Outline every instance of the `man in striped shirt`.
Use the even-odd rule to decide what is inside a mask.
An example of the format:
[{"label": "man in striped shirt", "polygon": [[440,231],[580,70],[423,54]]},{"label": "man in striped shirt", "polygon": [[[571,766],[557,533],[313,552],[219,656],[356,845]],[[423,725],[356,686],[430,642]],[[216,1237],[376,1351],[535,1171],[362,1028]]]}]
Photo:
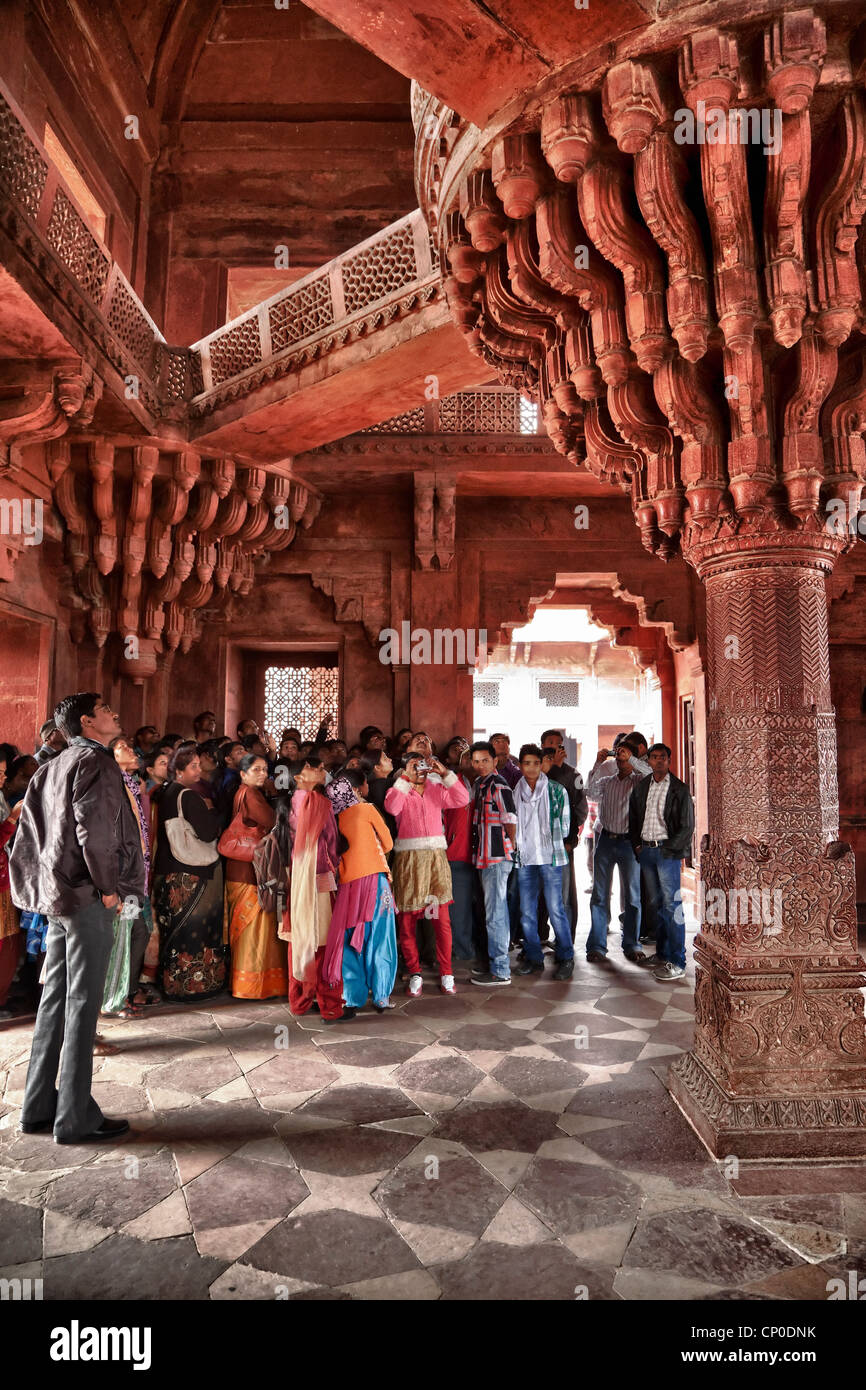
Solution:
[{"label": "man in striped shirt", "polygon": [[614,866],[619,869],[621,892],[625,907],[622,947],[627,959],[637,964],[644,958],[638,943],[640,927],[640,869],[629,838],[629,801],[633,787],[652,772],[650,765],[637,757],[634,743],[626,738],[618,746],[613,767],[611,750],[601,748],[588,780],[587,795],[598,804],[598,818],[596,822],[593,885],[590,907],[591,929],[587,942],[587,960],[591,963],[603,963],[607,956],[607,936],[610,919],[610,898]]}]

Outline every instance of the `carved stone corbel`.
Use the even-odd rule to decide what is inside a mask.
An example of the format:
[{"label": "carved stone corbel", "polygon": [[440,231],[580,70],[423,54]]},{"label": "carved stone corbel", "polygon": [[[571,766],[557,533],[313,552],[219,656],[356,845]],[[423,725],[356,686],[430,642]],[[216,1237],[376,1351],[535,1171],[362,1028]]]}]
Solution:
[{"label": "carved stone corbel", "polygon": [[671,113],[661,91],[658,76],[649,65],[623,61],[608,72],[603,89],[603,102],[606,124],[622,152],[634,154],[634,189],[644,220],[668,261],[667,315],[681,354],[691,362],[703,357],[712,323],[709,308],[709,283],[700,230],[684,196],[685,164],[671,134]]},{"label": "carved stone corbel", "polygon": [[90,514],[79,492],[77,475],[71,466],[71,447],[69,439],[61,436],[49,442],[47,450],[47,466],[54,490],[55,502],[67,526],[67,553],[71,570],[77,576],[91,560],[90,530],[91,526]]},{"label": "carved stone corbel", "polygon": [[435,488],[436,504],[435,527],[436,556],[440,571],[451,570],[455,552],[456,509],[456,481],[453,475],[444,475],[437,473],[435,477]]},{"label": "carved stone corbel", "polygon": [[856,256],[857,239],[866,209],[866,99],[861,91],[851,90],[841,100],[836,124],[840,146],[837,166],[829,169],[824,186],[820,191],[813,217],[813,248],[814,252],[816,327],[829,344],[838,346],[846,340],[858,320],[862,299]]},{"label": "carved stone corbel", "polygon": [[31,389],[24,388],[17,398],[0,403],[0,477],[21,467],[21,450],[26,446],[55,439],[65,433],[71,426],[84,427],[89,424],[102,393],[103,383],[85,363],[78,368],[56,368],[48,384]]},{"label": "carved stone corbel", "polygon": [[826,491],[828,496],[848,503],[852,493],[858,505],[862,488],[866,480],[866,445],[863,440],[866,429],[866,353],[861,349],[846,360],[834,390],[828,399],[822,413],[822,428]]},{"label": "carved stone corbel", "polygon": [[539,200],[536,209],[536,225],[539,247],[539,265],[543,278],[565,295],[574,296],[589,315],[596,363],[606,384],[613,384],[626,379],[632,358],[625,322],[622,285],[611,266],[606,263],[591,243],[579,220],[574,192],[569,189],[558,189]]},{"label": "carved stone corbel", "polygon": [[92,506],[97,519],[98,527],[93,546],[94,559],[98,570],[104,577],[111,573],[117,561],[117,510],[114,493],[114,445],[107,440],[97,440],[88,444],[89,464],[92,481]]},{"label": "carved stone corbel", "polygon": [[810,327],[802,333],[797,352],[797,381],[785,406],[782,460],[782,473],[791,512],[802,517],[813,515],[818,507],[824,471],[823,449],[819,429],[820,411],[834,383],[837,370],[837,350],[832,347]]},{"label": "carved stone corbel", "polygon": [[172,478],[160,480],[158,485],[160,497],[151,525],[148,545],[147,564],[154,576],[161,579],[165,574],[171,559],[173,542],[172,531],[183,519],[187,511],[191,490],[202,472],[199,456],[191,451],[181,451],[175,455]]},{"label": "carved stone corbel", "polygon": [[[737,141],[704,140],[700,145],[702,182],[713,242],[716,307],[727,347],[734,351],[747,351],[751,346],[756,325],[761,316],[756,257],[744,146]],[[680,82],[686,102],[699,121],[703,108],[715,121],[720,115],[726,123],[738,92],[740,77],[738,49],[735,35],[710,27],[691,34],[680,51]]]},{"label": "carved stone corbel", "polygon": [[491,175],[496,191],[507,217],[520,220],[531,216],[537,201],[550,181],[539,145],[538,136],[532,133],[501,136],[493,145]]},{"label": "carved stone corbel", "polygon": [[727,487],[724,462],[723,423],[713,395],[707,388],[697,365],[675,356],[660,367],[654,376],[653,383],[656,400],[681,442],[680,472],[693,522],[699,525],[712,521],[718,513]]},{"label": "carved stone corbel", "polygon": [[782,118],[782,136],[780,149],[767,155],[767,178],[764,206],[764,239],[765,281],[774,336],[781,345],[789,347],[799,340],[808,306],[804,246],[803,212],[809,184],[811,161],[811,129],[808,109]]},{"label": "carved stone corbel", "polygon": [[577,171],[576,187],[581,220],[596,248],[622,274],[625,291],[625,316],[632,351],[643,370],[651,373],[670,351],[670,339],[664,309],[664,277],[659,253],[646,228],[629,214],[625,194],[625,168],[605,153],[589,97],[580,95],[575,112],[575,136],[572,149],[573,164]]},{"label": "carved stone corbel", "polygon": [[821,73],[826,52],[826,30],[824,21],[809,8],[781,14],[764,33],[764,62],[768,93],[772,102],[786,114],[800,113],[808,107]]},{"label": "carved stone corbel", "polygon": [[427,571],[431,570],[436,552],[436,543],[434,531],[434,483],[431,476],[416,473],[414,484],[415,557],[421,570]]},{"label": "carved stone corbel", "polygon": [[478,170],[471,174],[462,186],[460,193],[460,213],[474,249],[485,254],[495,250],[503,243],[507,221],[495,191],[489,170]]}]

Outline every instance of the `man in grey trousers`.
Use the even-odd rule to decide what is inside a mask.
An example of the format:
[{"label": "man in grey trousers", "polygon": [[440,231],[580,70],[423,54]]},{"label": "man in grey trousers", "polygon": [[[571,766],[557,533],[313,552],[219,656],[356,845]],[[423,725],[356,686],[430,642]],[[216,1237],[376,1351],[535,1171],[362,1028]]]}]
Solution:
[{"label": "man in grey trousers", "polygon": [[68,747],[37,770],[28,786],[9,862],[12,897],[16,906],[48,916],[45,982],[35,1025],[20,1125],[25,1134],[53,1131],[56,1144],[81,1143],[114,1138],[130,1129],[126,1119],[106,1119],[91,1094],[94,1042],[112,944],[114,913],[122,900],[133,899],[137,906],[146,891],[140,837],[120,770],[107,746],[119,731],[119,721],[98,693],[85,692],[64,698],[54,712],[55,723],[67,739]]}]

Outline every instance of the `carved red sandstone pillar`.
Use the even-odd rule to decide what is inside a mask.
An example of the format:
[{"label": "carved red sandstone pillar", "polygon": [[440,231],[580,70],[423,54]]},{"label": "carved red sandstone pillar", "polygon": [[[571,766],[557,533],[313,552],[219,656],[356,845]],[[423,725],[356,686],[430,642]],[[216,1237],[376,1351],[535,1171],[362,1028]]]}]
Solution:
[{"label": "carved red sandstone pillar", "polygon": [[737,539],[696,564],[707,592],[709,833],[702,844],[701,867],[705,899],[700,932],[696,940],[696,1033],[694,1049],[673,1065],[672,1092],[706,1144],[718,1157],[826,1157],[866,1153],[866,1043],[860,987],[864,981],[857,945],[853,853],[838,837],[835,716],[830,697],[826,580],[834,559],[824,538],[801,536],[779,550],[770,549],[765,536],[750,549]]},{"label": "carved red sandstone pillar", "polygon": [[[612,66],[599,93],[545,83],[521,117],[519,131],[505,131],[490,152],[498,205],[485,182],[484,231],[496,213],[496,235],[472,242],[481,264],[465,255],[454,221],[442,223],[444,251],[454,242],[452,312],[471,343],[503,381],[535,393],[550,439],[565,456],[595,473],[629,491],[643,544],[664,559],[680,550],[705,583],[708,607],[709,834],[701,861],[708,907],[697,943],[698,999],[695,1049],[673,1067],[674,1094],[714,1154],[750,1157],[866,1154],[866,1053],[851,849],[839,842],[834,717],[829,691],[826,575],[854,537],[830,533],[830,508],[856,512],[866,483],[866,371],[862,311],[866,281],[866,99],[861,91],[866,25],[851,39],[849,68],[834,55],[821,90],[813,141],[811,107],[828,44],[822,15],[800,7],[765,24],[762,66],[750,31],[736,33],[737,18],[689,31],[663,68],[656,52]],[[465,216],[479,218],[477,169],[461,204]],[[557,182],[552,186],[537,158],[533,127],[540,124],[540,148]],[[761,141],[742,132],[748,110],[761,118]],[[702,195],[707,238],[694,216]],[[687,110],[697,116],[691,133],[680,122]]]}]

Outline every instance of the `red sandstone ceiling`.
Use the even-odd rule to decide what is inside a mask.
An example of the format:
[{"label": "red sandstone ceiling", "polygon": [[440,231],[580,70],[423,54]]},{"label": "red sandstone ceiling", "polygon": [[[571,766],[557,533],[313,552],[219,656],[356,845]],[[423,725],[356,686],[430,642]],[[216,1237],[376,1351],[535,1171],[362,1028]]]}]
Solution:
[{"label": "red sandstone ceiling", "polygon": [[428,0],[422,5],[403,0],[309,0],[310,7],[402,72],[408,74],[466,118],[483,127],[495,111],[567,63],[650,23],[657,11],[670,14],[682,6],[674,0],[606,0],[584,0],[579,7],[574,0],[444,0]]},{"label": "red sandstone ceiling", "polygon": [[163,155],[159,165],[174,213],[173,255],[194,258],[217,257],[228,266],[272,266],[275,242],[287,243],[293,268],[311,269],[367,237],[417,205],[412,181],[413,137],[409,107],[409,80],[297,0],[278,10],[272,0],[220,4],[210,0],[139,0],[115,5],[156,110],[163,120]]}]

